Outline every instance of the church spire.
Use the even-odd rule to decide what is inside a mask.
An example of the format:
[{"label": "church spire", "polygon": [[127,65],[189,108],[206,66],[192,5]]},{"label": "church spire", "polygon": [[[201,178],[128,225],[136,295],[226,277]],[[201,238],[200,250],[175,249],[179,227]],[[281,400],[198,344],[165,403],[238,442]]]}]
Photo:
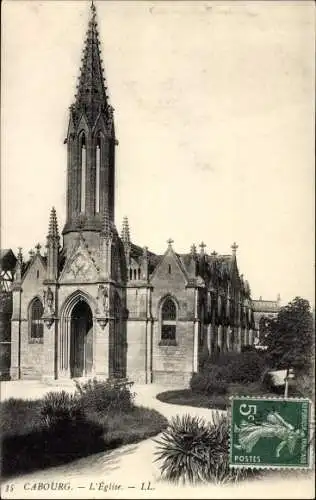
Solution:
[{"label": "church spire", "polygon": [[68,160],[67,175],[67,210],[66,223],[63,230],[64,246],[71,248],[71,233],[77,233],[81,231],[90,231],[99,233],[103,231],[103,213],[107,211],[110,222],[114,223],[115,201],[115,148],[116,144],[113,114],[113,109],[109,103],[104,79],[97,25],[95,4],[91,2],[87,34],[85,42],[79,79],[75,101],[70,108],[69,126],[66,139]]},{"label": "church spire", "polygon": [[113,117],[113,109],[110,105],[106,90],[107,89],[103,75],[104,71],[101,57],[96,16],[96,7],[92,1],[90,8],[90,16],[83,53],[82,62],[75,100],[73,107],[78,113],[83,112],[86,114],[90,126],[93,126],[100,112],[105,113],[107,123],[111,128]]}]

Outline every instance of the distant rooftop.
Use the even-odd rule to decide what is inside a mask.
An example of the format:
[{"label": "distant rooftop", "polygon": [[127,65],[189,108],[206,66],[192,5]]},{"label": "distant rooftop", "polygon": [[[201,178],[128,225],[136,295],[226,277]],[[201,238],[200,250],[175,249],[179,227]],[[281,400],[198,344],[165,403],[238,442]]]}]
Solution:
[{"label": "distant rooftop", "polygon": [[277,300],[263,300],[260,296],[259,300],[254,300],[252,301],[253,307],[254,312],[278,312],[280,309],[280,301],[279,296]]}]

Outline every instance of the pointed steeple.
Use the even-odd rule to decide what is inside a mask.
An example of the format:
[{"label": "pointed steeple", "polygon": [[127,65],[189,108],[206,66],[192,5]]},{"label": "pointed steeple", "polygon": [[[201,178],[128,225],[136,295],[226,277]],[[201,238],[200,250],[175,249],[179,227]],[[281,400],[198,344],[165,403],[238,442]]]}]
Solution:
[{"label": "pointed steeple", "polygon": [[90,10],[87,35],[85,41],[79,79],[74,103],[70,107],[70,115],[66,142],[67,146],[68,165],[67,170],[67,209],[66,222],[63,230],[64,246],[71,247],[72,233],[83,231],[104,232],[103,223],[104,209],[108,210],[110,222],[113,226],[115,211],[115,151],[116,143],[113,110],[106,93],[106,85],[103,76],[103,71],[96,16],[96,7],[92,1]]},{"label": "pointed steeple", "polygon": [[93,126],[100,112],[105,114],[107,124],[111,130],[113,118],[113,108],[110,106],[108,97],[106,93],[106,88],[105,80],[103,75],[104,71],[102,64],[100,49],[100,44],[98,34],[98,29],[96,17],[96,7],[92,1],[90,9],[90,16],[83,53],[83,56],[81,60],[82,64],[75,98],[75,104],[71,107],[78,112],[78,118],[80,113],[84,112],[90,125]]},{"label": "pointed steeple", "polygon": [[130,233],[128,219],[126,216],[123,219],[121,235],[121,238],[124,244],[130,244]]}]

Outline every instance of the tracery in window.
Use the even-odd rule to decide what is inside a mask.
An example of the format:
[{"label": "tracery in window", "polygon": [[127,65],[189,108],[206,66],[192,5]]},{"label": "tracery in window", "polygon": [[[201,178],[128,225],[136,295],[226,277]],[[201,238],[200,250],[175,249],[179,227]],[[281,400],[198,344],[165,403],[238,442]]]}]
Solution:
[{"label": "tracery in window", "polygon": [[42,318],[43,312],[43,307],[42,303],[39,298],[35,298],[30,306],[29,315],[30,338],[30,339],[40,341],[43,339],[43,322]]},{"label": "tracery in window", "polygon": [[161,308],[161,343],[176,343],[176,329],[177,311],[177,307],[175,301],[171,297],[167,297],[163,302]]}]

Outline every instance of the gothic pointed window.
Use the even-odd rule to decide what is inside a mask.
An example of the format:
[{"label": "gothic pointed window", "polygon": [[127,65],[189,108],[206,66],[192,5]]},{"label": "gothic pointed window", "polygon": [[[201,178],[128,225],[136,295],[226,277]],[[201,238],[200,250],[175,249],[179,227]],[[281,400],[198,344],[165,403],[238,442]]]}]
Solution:
[{"label": "gothic pointed window", "polygon": [[43,322],[42,318],[43,312],[43,306],[41,301],[39,298],[35,298],[32,302],[29,311],[29,321],[30,341],[37,342],[43,342]]},{"label": "gothic pointed window", "polygon": [[85,135],[83,132],[80,137],[80,155],[81,177],[81,183],[80,204],[80,209],[81,213],[85,212],[85,208],[86,188],[86,144]]},{"label": "gothic pointed window", "polygon": [[101,134],[99,134],[97,138],[96,151],[96,174],[95,195],[95,212],[98,213],[100,212],[100,175],[101,155],[101,146],[102,142],[101,138]]},{"label": "gothic pointed window", "polygon": [[161,308],[161,340],[160,345],[174,345],[176,342],[176,331],[177,311],[177,307],[175,301],[170,297],[166,297],[163,302]]}]

